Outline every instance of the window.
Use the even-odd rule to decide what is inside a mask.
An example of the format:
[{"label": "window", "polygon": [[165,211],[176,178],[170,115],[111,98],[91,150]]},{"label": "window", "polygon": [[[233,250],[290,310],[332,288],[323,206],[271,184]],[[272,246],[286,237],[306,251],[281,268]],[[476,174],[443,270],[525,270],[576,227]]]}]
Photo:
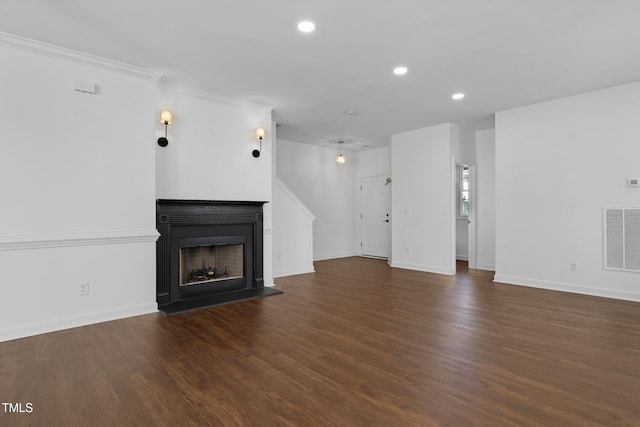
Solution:
[{"label": "window", "polygon": [[457,213],[458,217],[464,218],[468,217],[469,213],[469,170],[468,166],[462,165],[457,165],[457,179],[458,183],[457,188]]}]

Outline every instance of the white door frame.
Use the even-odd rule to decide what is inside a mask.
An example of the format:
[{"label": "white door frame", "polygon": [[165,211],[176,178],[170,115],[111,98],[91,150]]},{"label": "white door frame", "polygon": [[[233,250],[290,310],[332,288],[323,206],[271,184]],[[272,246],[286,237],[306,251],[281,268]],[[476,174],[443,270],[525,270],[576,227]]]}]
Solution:
[{"label": "white door frame", "polygon": [[477,269],[477,165],[474,164],[469,166],[469,205],[468,228],[468,265],[470,269]]}]

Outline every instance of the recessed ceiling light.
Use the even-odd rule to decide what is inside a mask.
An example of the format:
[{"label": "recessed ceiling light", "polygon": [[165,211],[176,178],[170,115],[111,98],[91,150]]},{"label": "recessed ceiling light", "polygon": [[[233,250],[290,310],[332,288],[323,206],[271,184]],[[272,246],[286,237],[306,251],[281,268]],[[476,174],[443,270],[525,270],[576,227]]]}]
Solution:
[{"label": "recessed ceiling light", "polygon": [[354,109],[349,109],[343,112],[346,114],[349,115],[356,115],[359,113]]},{"label": "recessed ceiling light", "polygon": [[460,100],[464,98],[465,97],[464,93],[456,93],[452,95],[452,99],[456,100]]},{"label": "recessed ceiling light", "polygon": [[408,68],[404,66],[398,66],[393,70],[394,74],[399,75],[403,75],[407,73],[408,72]]},{"label": "recessed ceiling light", "polygon": [[309,21],[302,21],[298,23],[298,28],[301,32],[310,33],[308,32],[313,32],[315,29],[315,25],[313,22]]}]

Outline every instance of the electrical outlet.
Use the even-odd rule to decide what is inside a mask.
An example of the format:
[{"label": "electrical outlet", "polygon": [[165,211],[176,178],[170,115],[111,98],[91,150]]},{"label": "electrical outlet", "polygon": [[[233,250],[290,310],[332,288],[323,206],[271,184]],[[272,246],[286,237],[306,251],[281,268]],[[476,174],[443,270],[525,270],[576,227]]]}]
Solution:
[{"label": "electrical outlet", "polygon": [[78,291],[78,295],[81,296],[89,295],[90,291],[89,282],[87,281],[88,282],[83,282],[79,284]]},{"label": "electrical outlet", "polygon": [[405,247],[405,254],[411,254],[411,248],[407,247],[406,249]]},{"label": "electrical outlet", "polygon": [[577,264],[574,262],[570,262],[570,271],[577,271]]}]

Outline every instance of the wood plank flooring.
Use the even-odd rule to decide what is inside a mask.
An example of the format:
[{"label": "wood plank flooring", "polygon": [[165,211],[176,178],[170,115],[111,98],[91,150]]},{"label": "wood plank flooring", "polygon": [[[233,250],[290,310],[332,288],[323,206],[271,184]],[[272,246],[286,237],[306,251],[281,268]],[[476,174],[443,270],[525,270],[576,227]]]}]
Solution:
[{"label": "wood plank flooring", "polygon": [[494,283],[490,272],[467,270],[463,263],[454,277],[390,268],[385,261],[361,258],[344,258],[316,263],[316,273],[276,279],[283,295],[219,306],[171,316],[152,314],[0,343],[0,402],[32,403],[33,413],[6,413],[0,406],[0,426],[469,426],[640,426],[640,304]]}]

